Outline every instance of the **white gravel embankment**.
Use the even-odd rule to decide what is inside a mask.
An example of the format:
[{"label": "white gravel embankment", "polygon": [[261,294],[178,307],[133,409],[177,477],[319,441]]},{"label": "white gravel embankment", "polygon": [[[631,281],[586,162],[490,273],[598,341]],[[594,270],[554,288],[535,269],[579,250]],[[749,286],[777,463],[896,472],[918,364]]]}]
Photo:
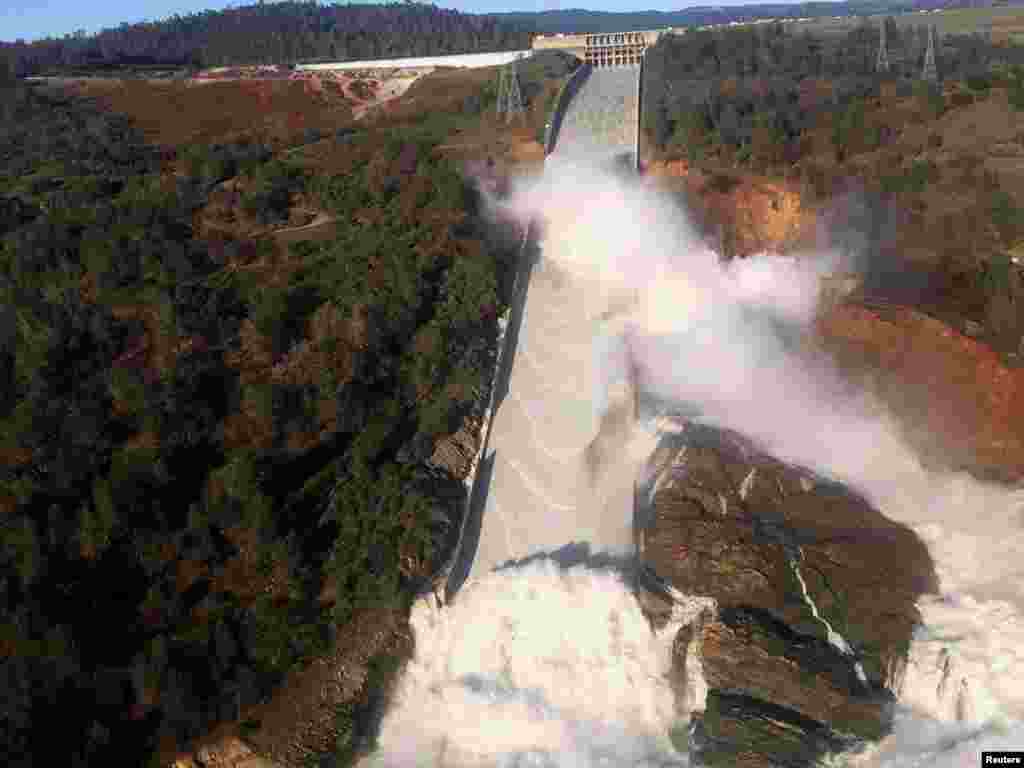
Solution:
[{"label": "white gravel embankment", "polygon": [[427,67],[456,67],[471,68],[504,65],[520,57],[527,58],[532,56],[532,50],[521,50],[490,53],[462,54],[458,55],[370,60],[295,65],[296,70],[354,70],[377,69],[397,69]]}]

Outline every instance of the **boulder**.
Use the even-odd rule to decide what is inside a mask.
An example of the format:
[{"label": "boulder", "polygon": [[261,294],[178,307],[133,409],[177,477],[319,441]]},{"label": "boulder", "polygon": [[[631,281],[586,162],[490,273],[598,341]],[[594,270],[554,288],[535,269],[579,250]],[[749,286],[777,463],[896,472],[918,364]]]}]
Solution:
[{"label": "boulder", "polygon": [[182,766],[191,764],[206,768],[275,768],[277,764],[266,758],[256,753],[247,745],[238,738],[226,738],[221,741],[202,748],[193,756],[179,761]]},{"label": "boulder", "polygon": [[[656,455],[662,457],[651,504],[639,511],[641,558],[644,566],[685,594],[714,598],[718,614],[675,640],[674,675],[685,678],[685,658],[695,643],[716,715],[698,717],[698,750],[710,764],[728,764],[742,753],[744,765],[808,765],[810,759],[836,747],[879,738],[889,728],[893,697],[919,615],[915,604],[920,594],[938,591],[933,564],[925,546],[910,529],[887,519],[859,495],[810,471],[776,461],[739,434],[688,423],[678,434],[666,436]],[[770,756],[788,750],[794,755],[792,762]]]},{"label": "boulder", "polygon": [[731,768],[741,765],[745,768],[798,768],[815,764],[827,754],[837,752],[852,745],[834,734],[824,725],[767,702],[742,695],[723,693],[716,690],[709,693],[704,713],[696,720],[692,738],[692,752],[705,768]]}]

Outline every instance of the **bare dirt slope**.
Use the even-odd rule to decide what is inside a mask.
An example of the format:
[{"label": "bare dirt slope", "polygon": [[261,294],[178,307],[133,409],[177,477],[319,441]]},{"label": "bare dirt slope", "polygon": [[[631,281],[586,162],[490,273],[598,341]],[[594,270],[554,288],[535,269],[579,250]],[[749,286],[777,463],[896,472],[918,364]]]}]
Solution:
[{"label": "bare dirt slope", "polygon": [[164,83],[124,80],[105,82],[82,81],[74,89],[88,96],[94,96],[110,110],[128,115],[143,131],[152,143],[173,147],[191,143],[225,142],[245,135],[265,139],[276,144],[284,143],[310,127],[327,132],[352,123],[352,105],[340,88],[328,84],[318,91],[303,81],[275,80],[240,80],[199,83],[168,82]]}]

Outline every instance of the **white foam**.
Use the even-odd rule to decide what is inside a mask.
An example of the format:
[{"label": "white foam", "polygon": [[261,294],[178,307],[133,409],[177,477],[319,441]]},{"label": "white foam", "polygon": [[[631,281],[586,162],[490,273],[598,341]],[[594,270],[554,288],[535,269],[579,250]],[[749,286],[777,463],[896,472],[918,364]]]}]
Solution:
[{"label": "white foam", "polygon": [[667,734],[674,725],[685,721],[687,712],[680,712],[669,680],[671,643],[682,622],[694,619],[707,602],[682,600],[667,628],[654,635],[627,585],[615,574],[578,567],[563,571],[548,560],[493,573],[460,594],[452,606],[441,609],[427,599],[416,604],[412,617],[418,651],[403,675],[392,709],[382,724],[381,748],[369,764],[399,768],[410,766],[508,766],[532,756],[530,764],[570,766],[685,765],[684,756],[675,751]]}]

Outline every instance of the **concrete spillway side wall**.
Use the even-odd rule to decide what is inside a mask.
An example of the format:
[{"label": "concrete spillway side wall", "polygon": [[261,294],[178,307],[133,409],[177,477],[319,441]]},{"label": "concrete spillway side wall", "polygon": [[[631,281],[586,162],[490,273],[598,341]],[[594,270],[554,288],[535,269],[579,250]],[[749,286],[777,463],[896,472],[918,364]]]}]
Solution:
[{"label": "concrete spillway side wall", "polygon": [[468,574],[471,561],[466,562],[463,550],[467,540],[467,527],[471,520],[482,515],[482,503],[485,498],[485,485],[489,480],[489,472],[480,466],[487,454],[493,419],[506,394],[520,326],[525,305],[526,292],[534,261],[533,254],[534,227],[531,221],[527,226],[519,251],[510,304],[498,321],[501,328],[497,352],[488,387],[488,402],[481,427],[483,438],[471,464],[471,470],[465,481],[466,490],[456,543],[449,558],[433,581],[434,594],[441,600],[436,591],[442,587],[444,594],[443,602],[450,602]]},{"label": "concrete spillway side wall", "polygon": [[585,63],[581,63],[570,77],[563,85],[558,94],[550,122],[546,129],[545,140],[545,156],[550,155],[556,146],[561,125],[569,105],[592,71],[592,65]]},{"label": "concrete spillway side wall", "polygon": [[[472,559],[467,560],[463,550],[467,543],[467,528],[479,526],[486,495],[486,485],[489,481],[489,468],[485,464],[494,415],[507,394],[530,279],[535,261],[535,228],[532,222],[528,226],[519,250],[517,271],[514,279],[510,305],[500,320],[502,329],[488,393],[488,403],[482,427],[483,440],[472,462],[472,469],[466,481],[467,489],[458,535],[452,554],[433,582],[435,593],[439,587],[443,587],[445,604],[452,600],[468,574]],[[591,73],[593,67],[583,62],[560,89],[545,139],[545,156],[549,156],[556,147],[560,125],[569,105]]]},{"label": "concrete spillway side wall", "polygon": [[637,112],[635,124],[634,153],[634,171],[639,174],[640,168],[640,155],[639,151],[640,139],[640,132],[643,114],[642,103],[643,89],[642,91],[643,71],[643,65],[644,57],[641,55],[638,70],[636,88],[636,110]]}]

